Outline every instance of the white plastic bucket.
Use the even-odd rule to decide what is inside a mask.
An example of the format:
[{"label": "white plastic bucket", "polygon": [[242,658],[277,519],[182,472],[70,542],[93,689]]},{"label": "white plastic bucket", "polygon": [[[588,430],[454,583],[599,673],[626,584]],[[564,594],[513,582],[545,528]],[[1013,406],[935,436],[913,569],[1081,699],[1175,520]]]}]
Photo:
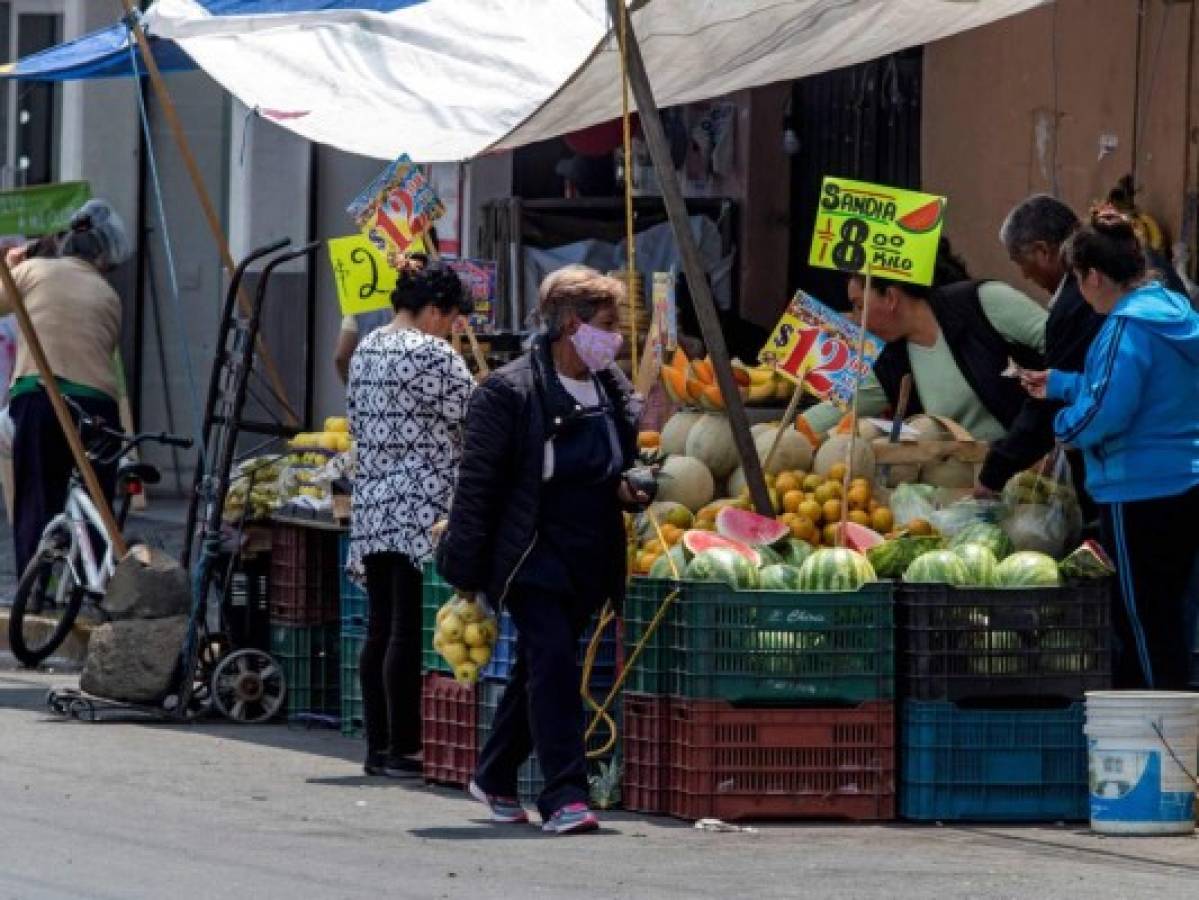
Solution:
[{"label": "white plastic bucket", "polygon": [[1091,829],[1099,833],[1160,835],[1187,834],[1195,829],[1196,764],[1199,759],[1199,694],[1182,692],[1112,691],[1086,693],[1086,733],[1088,746]]}]

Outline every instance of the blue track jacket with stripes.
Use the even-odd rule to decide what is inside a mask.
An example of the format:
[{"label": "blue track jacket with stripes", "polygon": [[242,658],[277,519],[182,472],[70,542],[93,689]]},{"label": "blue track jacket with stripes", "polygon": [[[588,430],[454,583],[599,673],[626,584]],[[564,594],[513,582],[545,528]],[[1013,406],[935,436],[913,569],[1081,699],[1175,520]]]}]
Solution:
[{"label": "blue track jacket with stripes", "polygon": [[1179,495],[1199,483],[1199,318],[1187,299],[1153,282],[1124,295],[1110,314],[1088,351],[1084,374],[1051,371],[1047,385],[1047,397],[1067,403],[1054,420],[1058,440],[1084,451],[1087,489],[1098,502],[1115,503]]}]

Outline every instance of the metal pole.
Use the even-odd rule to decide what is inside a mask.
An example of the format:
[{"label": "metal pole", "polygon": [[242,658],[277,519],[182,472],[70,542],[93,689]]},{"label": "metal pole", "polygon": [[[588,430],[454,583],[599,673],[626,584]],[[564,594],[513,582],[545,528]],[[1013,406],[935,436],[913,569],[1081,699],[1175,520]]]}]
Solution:
[{"label": "metal pole", "polygon": [[[631,16],[625,31],[624,51],[630,84],[640,115],[641,125],[662,192],[665,206],[680,255],[701,330],[726,407],[734,439],[754,504],[759,513],[773,517],[775,513],[767,489],[761,464],[751,434],[748,419],[733,373],[715,305],[695,240],[690,229],[685,203],[674,168],[668,144],[642,58]],[[624,12],[622,0],[607,0],[612,23],[619,23]]]}]

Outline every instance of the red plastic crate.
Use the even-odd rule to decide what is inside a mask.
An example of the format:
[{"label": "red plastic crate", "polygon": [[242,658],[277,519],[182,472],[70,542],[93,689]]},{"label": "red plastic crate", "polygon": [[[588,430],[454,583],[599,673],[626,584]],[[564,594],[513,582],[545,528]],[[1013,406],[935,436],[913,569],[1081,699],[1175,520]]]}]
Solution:
[{"label": "red plastic crate", "polygon": [[305,626],[338,622],[340,614],[340,572],[338,532],[322,529],[277,523],[272,527],[271,565],[269,582],[270,618],[273,623]]},{"label": "red plastic crate", "polygon": [[435,673],[426,673],[422,687],[423,776],[426,781],[453,786],[465,786],[474,773],[478,755],[478,695],[476,686],[461,686],[453,678]]},{"label": "red plastic crate", "polygon": [[623,722],[621,735],[623,746],[622,804],[626,810],[652,814],[666,814],[669,808],[668,773],[670,757],[670,698],[666,696],[627,692],[623,696]]},{"label": "red plastic crate", "polygon": [[727,820],[779,818],[835,818],[853,820],[892,820],[895,816],[895,713],[892,701],[871,701],[850,709],[782,709],[736,708],[725,702],[672,697],[670,703],[669,814],[688,820],[711,817]]}]

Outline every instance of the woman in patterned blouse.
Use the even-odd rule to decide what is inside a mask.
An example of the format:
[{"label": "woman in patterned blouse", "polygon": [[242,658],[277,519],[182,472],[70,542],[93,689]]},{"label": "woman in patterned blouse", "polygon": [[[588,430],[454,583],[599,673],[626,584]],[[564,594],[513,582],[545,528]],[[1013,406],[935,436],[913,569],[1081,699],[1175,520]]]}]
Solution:
[{"label": "woman in patterned blouse", "polygon": [[368,631],[360,659],[367,745],[366,774],[413,778],[421,773],[420,669],[422,565],[432,557],[431,528],[447,515],[461,455],[461,428],[474,382],[465,364],[446,340],[458,316],[470,313],[470,302],[454,272],[435,267],[422,271],[402,270],[391,300],[396,313],[393,322],[370,333],[356,348],[349,367],[348,410],[358,455],[352,502],[349,571],[364,574],[369,604]]}]

